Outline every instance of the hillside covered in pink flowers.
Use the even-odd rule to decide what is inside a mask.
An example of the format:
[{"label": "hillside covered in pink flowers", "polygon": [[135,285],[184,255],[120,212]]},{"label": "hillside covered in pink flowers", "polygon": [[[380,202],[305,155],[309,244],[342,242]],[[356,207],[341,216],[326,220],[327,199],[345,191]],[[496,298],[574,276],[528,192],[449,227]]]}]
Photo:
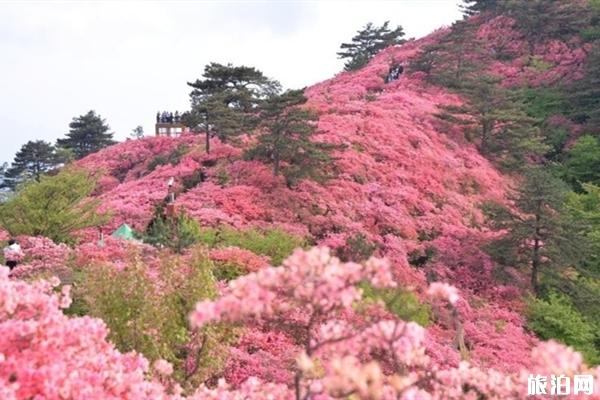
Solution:
[{"label": "hillside covered in pink flowers", "polygon": [[[161,136],[127,140],[75,161],[73,167],[89,172],[98,182],[90,197],[108,217],[99,227],[78,230],[76,244],[58,244],[47,238],[20,235],[23,261],[9,276],[7,268],[0,271],[0,398],[7,399],[488,399],[525,398],[528,374],[600,375],[580,354],[554,340],[545,341],[528,328],[525,313],[531,288],[527,272],[514,265],[502,269],[487,248],[510,228],[494,226],[485,210],[490,203],[516,210],[515,188],[523,178],[484,154],[467,132],[473,116],[464,123],[442,117],[446,111],[459,109],[470,101],[465,94],[435,82],[417,66],[427,50],[448,40],[452,28],[442,28],[426,37],[382,50],[364,67],[305,88],[306,106],[318,114],[315,141],[335,145],[329,180],[304,179],[291,186],[267,164],[244,157],[244,150],[256,141],[250,132],[235,143],[211,138],[211,152],[206,152],[204,135]],[[482,62],[485,73],[496,76],[502,89],[537,88],[578,82],[586,77],[586,59],[593,46],[574,33],[531,42],[510,14],[489,14],[483,11],[467,20],[475,39],[463,49],[466,58]],[[156,209],[173,191],[172,209],[198,222],[204,245],[173,254],[159,246],[109,237],[123,223],[143,233],[156,217]],[[99,316],[115,316],[110,307],[134,307],[110,302],[122,292],[99,290],[102,282],[123,282],[125,298],[150,299],[152,319],[129,315],[137,334],[113,330],[119,319],[102,321]],[[568,146],[577,141],[586,125],[553,111],[545,125],[566,133]],[[286,246],[268,250],[247,245],[248,239],[237,239],[238,232],[287,238]],[[175,317],[163,300],[188,306],[190,313]],[[397,80],[385,81],[392,64],[404,66]],[[85,312],[73,311],[79,297],[87,302]],[[188,326],[179,332],[172,321],[179,318]],[[169,350],[150,343],[171,343]],[[491,57],[501,50],[511,57]],[[48,281],[32,281],[31,276],[43,276]],[[88,271],[90,276],[79,283],[78,277]],[[547,157],[527,155],[527,161]],[[135,352],[144,345],[148,353]]]}]

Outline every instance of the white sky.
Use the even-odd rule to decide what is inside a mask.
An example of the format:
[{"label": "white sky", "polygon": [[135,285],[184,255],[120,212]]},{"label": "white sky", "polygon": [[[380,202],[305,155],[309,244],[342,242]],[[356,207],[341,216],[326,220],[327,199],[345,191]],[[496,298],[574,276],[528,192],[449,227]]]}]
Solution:
[{"label": "white sky", "polygon": [[66,133],[71,119],[93,109],[106,119],[117,139],[122,140],[138,125],[143,125],[146,134],[153,134],[156,110],[187,110],[189,89],[185,82],[200,78],[205,64],[212,61],[257,67],[270,77],[277,79],[287,88],[301,88],[331,77],[342,69],[343,61],[336,58],[340,43],[348,40],[369,20],[379,25],[389,19],[392,27],[402,25],[408,37],[420,37],[443,25],[448,25],[460,17],[459,0],[315,1],[66,1],[59,2],[0,1],[0,161],[10,161],[20,146],[29,140],[42,139],[53,142]]}]

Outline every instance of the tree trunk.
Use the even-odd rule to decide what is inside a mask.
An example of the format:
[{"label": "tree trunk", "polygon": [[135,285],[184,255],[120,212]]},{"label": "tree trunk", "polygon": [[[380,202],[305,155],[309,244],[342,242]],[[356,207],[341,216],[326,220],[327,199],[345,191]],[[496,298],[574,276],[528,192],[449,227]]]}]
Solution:
[{"label": "tree trunk", "polygon": [[481,149],[482,153],[487,154],[488,150],[488,138],[490,129],[489,126],[489,121],[485,120],[484,120],[482,124],[481,139]]},{"label": "tree trunk", "polygon": [[279,173],[280,161],[279,153],[276,151],[273,156],[274,157],[273,166],[273,174],[277,177]]},{"label": "tree trunk", "polygon": [[461,360],[467,360],[469,356],[469,352],[465,343],[465,334],[464,327],[461,321],[460,322],[460,317],[456,308],[453,306],[452,313],[452,317],[455,329],[455,343],[461,355]]},{"label": "tree trunk", "polygon": [[539,294],[539,288],[538,277],[540,262],[540,250],[541,246],[540,243],[540,239],[541,204],[538,204],[535,217],[535,233],[532,260],[531,285],[535,295],[538,296]]},{"label": "tree trunk", "polygon": [[210,133],[207,129],[206,136],[206,141],[205,145],[206,153],[210,153]]}]

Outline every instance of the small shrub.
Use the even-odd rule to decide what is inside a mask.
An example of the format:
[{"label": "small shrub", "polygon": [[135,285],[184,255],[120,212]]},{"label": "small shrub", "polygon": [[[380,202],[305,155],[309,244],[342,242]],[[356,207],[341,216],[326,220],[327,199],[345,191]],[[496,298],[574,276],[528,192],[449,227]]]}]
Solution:
[{"label": "small shrub", "polygon": [[593,327],[573,306],[570,299],[564,295],[553,292],[550,292],[546,299],[531,299],[528,305],[527,316],[527,326],[543,340],[555,339],[565,344],[573,347],[582,353],[588,363],[596,364],[599,360],[599,356],[596,348],[594,347],[595,331]]},{"label": "small shrub", "polygon": [[429,246],[422,250],[416,249],[412,251],[408,254],[408,260],[411,265],[415,267],[423,267],[435,257],[436,252],[435,247]]},{"label": "small shrub", "polygon": [[220,236],[221,244],[225,246],[234,246],[251,251],[256,254],[268,256],[270,258],[272,265],[276,266],[281,264],[283,260],[291,254],[293,250],[304,245],[303,239],[290,234],[280,229],[273,229],[264,231],[260,231],[255,229],[245,230],[237,230],[226,228],[221,231]]},{"label": "small shrub", "polygon": [[432,312],[431,307],[425,303],[421,303],[416,295],[410,291],[402,288],[388,289],[378,289],[367,283],[362,283],[360,286],[363,291],[363,299],[368,302],[382,301],[389,312],[406,321],[413,321],[424,327],[430,326]]},{"label": "small shrub", "polygon": [[229,176],[227,172],[224,168],[220,168],[217,172],[217,176],[216,174],[218,184],[221,186],[225,186],[229,181]]},{"label": "small shrub", "polygon": [[188,191],[206,180],[206,175],[203,169],[201,168],[194,171],[191,175],[184,177],[182,181],[183,191],[184,192]]},{"label": "small shrub", "polygon": [[377,248],[375,244],[369,242],[364,234],[357,234],[348,238],[347,238],[345,246],[338,248],[336,255],[344,262],[352,261],[357,262],[365,261],[371,257]]},{"label": "small shrub", "polygon": [[297,248],[305,246],[305,242],[302,238],[289,234],[281,229],[260,230],[254,229],[242,230],[238,230],[228,227],[222,227],[217,229],[209,228],[200,230],[197,236],[198,241],[211,248],[218,247],[237,247],[248,250],[258,255],[269,256],[272,265],[277,266]]},{"label": "small shrub", "polygon": [[[85,314],[102,319],[110,329],[109,338],[121,352],[134,351],[140,352],[151,361],[164,359],[172,363],[175,369],[174,378],[189,389],[219,373],[224,368],[227,355],[224,347],[233,341],[234,335],[232,329],[222,325],[210,325],[198,332],[192,331],[189,327],[188,316],[198,301],[216,297],[216,282],[212,272],[213,266],[205,251],[199,248],[193,250],[190,258],[164,254],[158,264],[157,276],[150,277],[148,273],[149,267],[142,262],[138,254],[132,254],[125,268],[119,270],[110,265],[92,265],[79,273],[74,292],[74,303],[68,311],[72,314]],[[191,357],[195,358],[196,368],[190,370],[188,364]],[[196,346],[199,338],[202,343],[201,347]]]},{"label": "small shrub", "polygon": [[535,56],[530,58],[529,63],[530,67],[534,69],[539,72],[543,72],[549,70],[553,65],[540,57]]},{"label": "small shrub", "polygon": [[152,159],[148,165],[148,171],[153,171],[159,166],[168,164],[175,165],[179,164],[183,156],[189,151],[189,147],[185,144],[181,144],[167,155],[159,155]]},{"label": "small shrub", "polygon": [[214,262],[214,266],[213,273],[215,277],[219,281],[224,281],[228,282],[236,279],[242,276],[247,274],[247,271],[240,265],[236,263],[230,262]]},{"label": "small shrub", "polygon": [[144,241],[155,246],[163,246],[169,248],[178,253],[180,253],[185,249],[196,243],[200,242],[202,238],[201,229],[199,223],[182,212],[172,217],[168,217],[164,212],[164,206],[157,206],[155,210],[154,217],[149,224],[143,237]]}]

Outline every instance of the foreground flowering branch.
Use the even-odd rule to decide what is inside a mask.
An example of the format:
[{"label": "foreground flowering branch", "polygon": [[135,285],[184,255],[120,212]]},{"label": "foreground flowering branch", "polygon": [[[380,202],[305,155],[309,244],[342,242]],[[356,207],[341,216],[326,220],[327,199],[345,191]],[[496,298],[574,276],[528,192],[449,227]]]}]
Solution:
[{"label": "foreground flowering branch", "polygon": [[[217,321],[267,327],[293,333],[302,350],[296,359],[293,387],[285,398],[294,398],[298,400],[344,398],[354,395],[362,399],[446,398],[447,393],[479,394],[483,389],[479,389],[474,377],[489,375],[464,363],[457,369],[443,370],[432,364],[426,355],[424,346],[425,330],[417,324],[396,319],[386,314],[381,318],[357,318],[353,308],[361,299],[361,291],[357,285],[363,281],[379,288],[395,286],[389,265],[386,261],[372,258],[364,264],[342,263],[325,248],[314,248],[308,251],[298,250],[284,262],[282,267],[264,269],[231,282],[223,296],[215,301],[205,301],[198,303],[190,318],[193,326],[198,327]],[[427,293],[437,301],[446,302],[453,306],[458,300],[458,290],[446,284],[434,283]],[[491,398],[504,398],[517,395],[516,387],[511,377],[505,377],[506,382],[486,389]],[[489,374],[500,374],[490,370]]]},{"label": "foreground flowering branch", "polygon": [[[86,400],[115,399],[199,400],[285,400],[294,399],[327,400],[350,397],[367,400],[452,399],[517,399],[525,397],[528,374],[566,375],[591,374],[597,379],[600,375],[598,370],[590,370],[583,364],[581,355],[554,342],[541,343],[532,353],[532,369],[517,371],[508,374],[463,362],[451,367],[441,366],[428,357],[425,348],[426,330],[413,322],[407,322],[374,308],[365,315],[356,311],[362,294],[357,284],[367,281],[378,287],[394,286],[389,267],[385,261],[373,259],[363,264],[342,263],[322,247],[306,251],[298,250],[278,268],[268,268],[232,281],[219,299],[199,303],[190,317],[195,328],[222,320],[248,328],[252,338],[261,338],[261,331],[276,332],[272,342],[282,346],[290,337],[296,350],[289,363],[274,360],[294,378],[288,383],[276,382],[265,375],[261,378],[250,376],[231,385],[222,380],[212,385],[202,385],[186,397],[172,378],[173,366],[162,359],[155,361],[152,368],[143,356],[133,353],[122,354],[106,341],[107,328],[101,320],[85,317],[68,318],[61,310],[70,305],[69,286],[58,289],[58,280],[26,282],[9,278],[8,268],[0,267],[0,398],[10,400],[34,398]],[[426,293],[436,301],[452,305],[459,301],[459,291],[448,285],[436,282]],[[272,353],[286,355],[286,350]],[[597,393],[589,398],[600,398]]]}]

